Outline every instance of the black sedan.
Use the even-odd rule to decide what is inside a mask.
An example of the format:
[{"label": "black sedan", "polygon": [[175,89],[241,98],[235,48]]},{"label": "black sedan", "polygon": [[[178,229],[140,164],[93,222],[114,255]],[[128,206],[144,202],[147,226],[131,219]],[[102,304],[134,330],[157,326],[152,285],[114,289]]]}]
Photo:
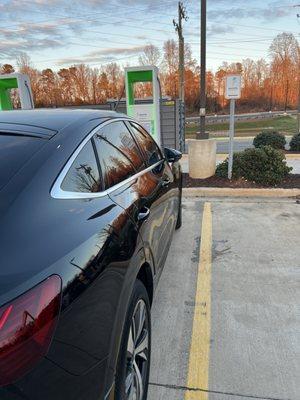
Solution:
[{"label": "black sedan", "polygon": [[170,149],[161,150],[141,125],[126,116],[112,112],[89,110],[33,110],[0,112],[0,393],[0,400],[100,400],[104,399],[129,400],[145,400],[147,396],[151,348],[151,329],[150,310],[156,286],[167,256],[174,230],[181,226],[181,186],[180,153]]}]

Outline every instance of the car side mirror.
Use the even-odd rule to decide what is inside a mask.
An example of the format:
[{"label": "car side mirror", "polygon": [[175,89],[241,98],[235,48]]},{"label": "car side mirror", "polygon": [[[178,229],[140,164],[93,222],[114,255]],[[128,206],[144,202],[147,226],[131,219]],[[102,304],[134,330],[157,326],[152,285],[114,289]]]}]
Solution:
[{"label": "car side mirror", "polygon": [[178,161],[182,158],[182,153],[179,151],[174,149],[168,148],[164,148],[164,153],[167,161],[171,163],[174,163]]}]

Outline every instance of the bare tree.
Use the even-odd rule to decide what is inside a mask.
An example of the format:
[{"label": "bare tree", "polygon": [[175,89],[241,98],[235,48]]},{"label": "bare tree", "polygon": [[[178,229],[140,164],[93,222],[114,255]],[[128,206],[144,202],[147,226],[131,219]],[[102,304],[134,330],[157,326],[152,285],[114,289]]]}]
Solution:
[{"label": "bare tree", "polygon": [[294,74],[298,67],[298,52],[299,46],[298,42],[293,34],[285,32],[276,36],[271,45],[269,50],[272,57],[273,68],[277,70],[277,79],[281,81],[281,84],[283,88],[284,102],[285,111],[289,105],[290,98],[293,84],[297,78]]},{"label": "bare tree", "polygon": [[21,52],[17,57],[16,61],[19,72],[26,74],[30,74],[30,73],[33,68],[31,60],[27,53]]},{"label": "bare tree", "polygon": [[161,53],[158,47],[155,46],[151,44],[150,44],[146,46],[145,47],[143,51],[143,52],[139,58],[139,64],[142,65],[153,65],[158,66],[160,62],[161,57]]}]

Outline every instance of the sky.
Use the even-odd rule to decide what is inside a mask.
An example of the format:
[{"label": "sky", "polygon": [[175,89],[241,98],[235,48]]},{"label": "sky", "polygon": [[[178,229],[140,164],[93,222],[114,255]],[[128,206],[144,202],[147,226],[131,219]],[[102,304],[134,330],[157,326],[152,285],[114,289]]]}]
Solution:
[{"label": "sky", "polygon": [[[9,63],[15,65],[16,58],[20,52],[26,52],[30,57],[34,66],[39,69],[51,68],[54,70],[80,63],[86,63],[94,68],[115,61],[122,65],[137,65],[139,56],[145,45],[152,44],[162,49],[163,43],[168,39],[178,39],[173,24],[173,18],[177,19],[178,1],[172,0],[0,0],[0,64]],[[292,32],[300,41],[300,18],[296,18],[300,11],[300,0],[233,0],[207,0],[208,13],[207,18],[208,31],[207,42],[207,67],[215,72],[222,61],[237,62],[247,58],[257,59],[268,58],[268,50],[273,38],[283,32]],[[194,57],[199,63],[200,57],[200,0],[183,0],[189,20],[184,23],[185,41],[190,44]]]}]

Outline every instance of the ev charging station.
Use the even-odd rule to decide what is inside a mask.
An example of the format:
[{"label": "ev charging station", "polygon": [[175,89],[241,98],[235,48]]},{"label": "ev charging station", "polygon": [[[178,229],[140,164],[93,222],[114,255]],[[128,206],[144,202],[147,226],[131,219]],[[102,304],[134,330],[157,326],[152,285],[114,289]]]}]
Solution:
[{"label": "ev charging station", "polygon": [[[125,80],[126,94],[127,114],[142,124],[148,131],[160,146],[162,142],[161,137],[160,108],[160,89],[158,77],[158,68],[154,66],[144,66],[140,67],[131,67],[125,68]],[[149,104],[137,104],[134,94],[134,85],[137,83],[142,83],[145,82],[150,82],[152,85],[152,92],[153,102]]]},{"label": "ev charging station", "polygon": [[22,109],[34,109],[34,104],[33,99],[29,77],[25,74],[17,73],[12,73],[10,74],[6,74],[0,75],[0,111],[13,109],[13,107],[10,95],[10,90],[14,89],[18,89]]}]

